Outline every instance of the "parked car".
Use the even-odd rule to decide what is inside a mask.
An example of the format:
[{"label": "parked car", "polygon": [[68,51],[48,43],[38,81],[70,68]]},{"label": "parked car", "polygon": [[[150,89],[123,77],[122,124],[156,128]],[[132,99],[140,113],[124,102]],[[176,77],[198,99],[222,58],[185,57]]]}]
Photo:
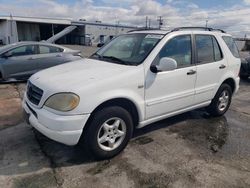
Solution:
[{"label": "parked car", "polygon": [[94,54],[90,58],[44,70],[32,76],[29,80],[27,90],[23,100],[23,107],[26,111],[28,120],[32,126],[46,136],[56,141],[69,145],[83,144],[98,158],[111,158],[123,150],[132,136],[135,128],[140,128],[162,119],[195,109],[205,107],[212,116],[222,116],[230,106],[232,95],[238,91],[239,83],[240,58],[237,48],[230,35],[216,30],[204,28],[179,28],[169,32],[163,31],[134,31],[117,37]]},{"label": "parked car", "polygon": [[250,75],[250,40],[246,38],[242,39],[240,39],[236,38],[235,41],[240,51],[241,62],[240,77],[241,79],[246,80]]},{"label": "parked car", "polygon": [[240,78],[244,80],[248,79],[248,78],[250,75],[250,56],[246,58],[242,58],[241,61],[240,77]]},{"label": "parked car", "polygon": [[29,78],[33,74],[41,70],[57,65],[81,59],[80,55],[80,51],[73,50],[60,46],[48,43],[42,42],[21,42],[1,47],[0,48],[0,79],[5,81],[10,79],[25,80]]}]

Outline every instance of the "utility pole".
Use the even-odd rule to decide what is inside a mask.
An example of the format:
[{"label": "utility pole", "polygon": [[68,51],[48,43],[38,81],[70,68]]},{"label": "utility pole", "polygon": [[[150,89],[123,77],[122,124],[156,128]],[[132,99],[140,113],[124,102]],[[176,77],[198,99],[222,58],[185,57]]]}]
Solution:
[{"label": "utility pole", "polygon": [[119,19],[116,23],[116,33],[115,31],[117,37],[118,34],[118,28],[120,23]]},{"label": "utility pole", "polygon": [[11,37],[13,37],[13,17],[11,13],[10,15],[10,27]]},{"label": "utility pole", "polygon": [[148,22],[148,27],[150,30],[151,24],[151,19],[149,19]]},{"label": "utility pole", "polygon": [[157,20],[159,23],[159,28],[160,30],[163,24],[163,21],[162,16],[159,16]]},{"label": "utility pole", "polygon": [[206,28],[208,28],[208,20],[206,20]]},{"label": "utility pole", "polygon": [[147,30],[148,26],[148,16],[146,16],[146,23],[145,27]]},{"label": "utility pole", "polygon": [[55,35],[54,30],[54,24],[52,24],[52,36],[54,36]]}]

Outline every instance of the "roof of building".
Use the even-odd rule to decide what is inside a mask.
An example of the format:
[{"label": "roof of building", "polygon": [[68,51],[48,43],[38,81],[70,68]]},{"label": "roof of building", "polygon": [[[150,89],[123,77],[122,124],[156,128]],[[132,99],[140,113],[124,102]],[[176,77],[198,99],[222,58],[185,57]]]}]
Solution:
[{"label": "roof of building", "polygon": [[73,20],[69,19],[53,18],[31,17],[19,16],[0,16],[0,20],[11,20],[24,22],[28,22],[43,23],[56,24],[71,25],[71,21]]},{"label": "roof of building", "polygon": [[100,26],[113,27],[128,28],[133,29],[138,28],[134,26],[130,26],[119,24],[114,24],[98,22],[93,22],[81,20],[75,20],[68,18],[52,18],[38,17],[34,17],[16,16],[0,16],[0,20],[11,20],[23,22],[42,23],[54,24],[71,25],[81,26],[84,25],[95,25]]},{"label": "roof of building", "polygon": [[135,29],[138,27],[125,25],[119,24],[113,24],[107,23],[97,22],[81,21],[72,21],[72,25],[78,25],[76,26],[85,25],[92,25],[101,26],[112,27],[127,28],[131,29]]}]

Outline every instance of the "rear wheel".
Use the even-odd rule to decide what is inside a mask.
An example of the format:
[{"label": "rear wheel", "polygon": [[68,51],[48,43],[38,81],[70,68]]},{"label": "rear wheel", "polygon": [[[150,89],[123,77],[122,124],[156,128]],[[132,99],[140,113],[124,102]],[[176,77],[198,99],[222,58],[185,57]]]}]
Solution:
[{"label": "rear wheel", "polygon": [[231,103],[232,94],[232,90],[230,86],[227,84],[222,84],[218,91],[217,92],[209,107],[208,106],[207,110],[211,115],[216,116],[222,116],[228,109]]},{"label": "rear wheel", "polygon": [[247,80],[249,76],[247,75],[240,75],[240,78],[243,80]]},{"label": "rear wheel", "polygon": [[120,153],[126,146],[132,136],[133,130],[133,122],[131,116],[129,112],[123,108],[116,106],[114,107],[107,107],[99,111],[94,114],[92,119],[88,126],[84,132],[83,139],[82,141],[86,148],[93,154],[95,158],[101,159],[105,159],[110,158]]}]

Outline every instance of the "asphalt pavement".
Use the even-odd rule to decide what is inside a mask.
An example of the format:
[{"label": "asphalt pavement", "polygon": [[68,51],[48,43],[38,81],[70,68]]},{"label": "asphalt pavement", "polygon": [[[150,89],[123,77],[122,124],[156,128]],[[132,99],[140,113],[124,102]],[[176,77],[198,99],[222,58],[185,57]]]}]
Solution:
[{"label": "asphalt pavement", "polygon": [[82,188],[86,187],[90,188],[143,187],[226,187],[250,187],[250,80],[241,83],[239,92],[233,99],[230,109],[223,117],[215,118],[210,117],[203,109],[186,113],[158,122],[136,131],[134,137],[130,142],[127,148],[119,155],[111,160],[97,161],[82,148],[78,146],[70,147],[60,144],[48,139],[23,122],[21,104],[21,100],[27,83],[7,84],[0,85],[0,188],[45,188],[49,187]]}]

